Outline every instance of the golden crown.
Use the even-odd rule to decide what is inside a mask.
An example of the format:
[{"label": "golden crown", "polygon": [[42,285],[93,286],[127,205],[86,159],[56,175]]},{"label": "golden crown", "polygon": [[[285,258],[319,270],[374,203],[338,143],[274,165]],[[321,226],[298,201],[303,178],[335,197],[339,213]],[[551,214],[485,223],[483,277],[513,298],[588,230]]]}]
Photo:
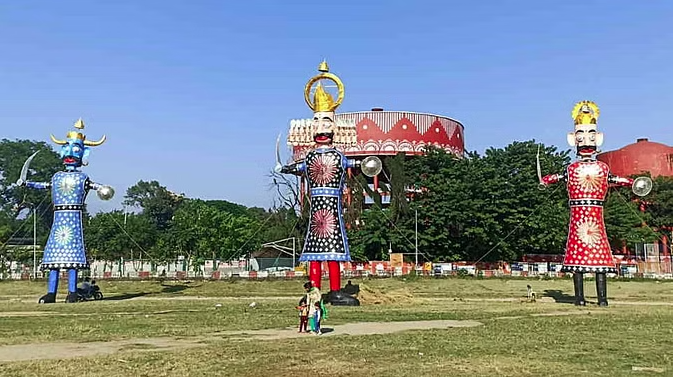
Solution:
[{"label": "golden crown", "polygon": [[[332,112],[342,103],[345,93],[343,82],[339,78],[339,77],[329,72],[329,68],[326,61],[322,61],[317,69],[321,73],[311,78],[307,83],[305,87],[304,94],[305,100],[308,106],[315,112]],[[333,96],[326,91],[320,82],[323,79],[327,79],[335,83],[338,89],[338,96],[336,102],[333,98]],[[311,90],[316,81],[317,83],[312,99],[311,96]]]},{"label": "golden crown", "polygon": [[585,100],[577,103],[574,107],[572,111],[572,115],[575,125],[586,124],[596,124],[600,114],[599,108],[595,102]]},{"label": "golden crown", "polygon": [[[86,136],[82,133],[78,131],[69,131],[66,136],[66,139],[77,139],[82,140],[84,145],[89,146],[98,146],[102,144],[107,140],[105,134],[99,141],[94,141],[86,140]],[[83,130],[85,126],[83,121],[81,118],[74,124],[74,128],[81,130]],[[67,140],[62,140],[56,139],[52,134],[50,136],[53,142],[59,145],[63,145],[67,144]]]}]

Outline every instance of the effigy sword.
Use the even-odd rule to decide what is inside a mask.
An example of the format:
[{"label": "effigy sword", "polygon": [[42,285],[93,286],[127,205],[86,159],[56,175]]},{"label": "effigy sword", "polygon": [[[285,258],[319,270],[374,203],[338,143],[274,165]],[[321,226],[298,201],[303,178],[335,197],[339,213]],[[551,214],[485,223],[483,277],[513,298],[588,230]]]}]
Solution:
[{"label": "effigy sword", "polygon": [[25,161],[20,173],[20,176],[16,183],[20,186],[24,184],[25,183],[27,179],[27,175],[29,167],[33,159],[39,152],[39,150],[35,152]]},{"label": "effigy sword", "polygon": [[282,165],[280,155],[280,149],[279,149],[281,134],[279,134],[276,143],[276,164],[274,170],[277,173],[281,173],[282,169]]}]

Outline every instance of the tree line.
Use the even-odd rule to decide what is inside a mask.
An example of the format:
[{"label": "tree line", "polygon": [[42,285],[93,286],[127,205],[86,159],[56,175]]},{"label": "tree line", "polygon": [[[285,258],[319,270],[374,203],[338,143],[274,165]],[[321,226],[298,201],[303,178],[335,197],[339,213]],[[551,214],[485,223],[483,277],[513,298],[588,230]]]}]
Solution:
[{"label": "tree line", "polygon": [[[345,209],[351,252],[355,260],[386,260],[389,251],[413,254],[417,243],[421,260],[438,261],[478,261],[519,260],[525,254],[537,253],[554,254],[563,252],[567,230],[568,209],[566,189],[562,183],[542,191],[538,185],[535,161],[539,143],[532,141],[514,142],[503,148],[490,148],[482,154],[471,152],[460,158],[441,150],[429,148],[424,155],[411,158],[400,155],[385,158],[382,176],[391,184],[381,186],[391,203],[384,206],[380,193],[373,191],[363,175],[348,178],[352,199]],[[223,200],[203,200],[174,193],[156,181],[140,181],[126,190],[123,203],[125,209],[84,215],[85,239],[90,257],[98,259],[149,259],[159,261],[175,260],[179,255],[194,261],[208,259],[229,260],[247,256],[267,242],[293,237],[302,242],[308,223],[308,201],[300,196],[295,177],[270,173],[270,183],[277,198],[276,205],[269,209],[248,207]],[[24,160],[35,150],[42,150],[31,164],[31,180],[47,180],[63,167],[55,151],[45,143],[26,140],[1,140],[0,148],[0,258],[32,262],[32,253],[9,252],[8,245],[32,240],[32,222],[26,216],[33,207],[38,215],[38,245],[44,245],[51,225],[51,202],[49,193],[14,186]],[[626,188],[611,188],[605,207],[608,235],[614,249],[620,250],[640,242],[652,242],[669,233],[673,222],[673,179],[658,176],[652,193],[641,202]],[[542,145],[540,156],[544,174],[560,172],[571,162],[570,152]],[[364,204],[364,194],[373,199],[373,204]],[[413,200],[406,199],[413,190]]]}]

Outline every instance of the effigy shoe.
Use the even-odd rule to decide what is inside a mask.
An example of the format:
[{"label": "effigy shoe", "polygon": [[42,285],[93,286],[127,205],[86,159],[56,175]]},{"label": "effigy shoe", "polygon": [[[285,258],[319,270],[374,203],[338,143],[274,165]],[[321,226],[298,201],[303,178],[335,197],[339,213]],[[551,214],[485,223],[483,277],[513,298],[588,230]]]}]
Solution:
[{"label": "effigy shoe", "polygon": [[66,299],[66,303],[74,303],[78,302],[78,297],[76,292],[69,292],[67,297]]},{"label": "effigy shoe", "polygon": [[56,301],[56,294],[54,293],[47,293],[47,294],[42,296],[39,300],[38,303],[55,303]]}]

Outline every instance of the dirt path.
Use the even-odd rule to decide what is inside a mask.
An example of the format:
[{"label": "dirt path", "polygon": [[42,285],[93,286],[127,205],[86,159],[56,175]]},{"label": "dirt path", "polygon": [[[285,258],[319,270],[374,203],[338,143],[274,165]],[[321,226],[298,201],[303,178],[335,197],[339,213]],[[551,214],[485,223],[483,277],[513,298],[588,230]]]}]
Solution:
[{"label": "dirt path", "polygon": [[[286,329],[279,329],[247,331],[230,331],[218,333],[208,337],[196,337],[187,339],[165,338],[143,338],[104,342],[70,343],[43,343],[0,346],[0,362],[8,362],[51,359],[61,359],[110,354],[127,351],[140,352],[175,350],[205,346],[208,341],[227,339],[238,340],[271,340],[301,338],[317,338],[313,335],[298,333],[294,327]],[[352,323],[325,328],[324,336],[363,335],[386,334],[404,331],[415,330],[441,329],[455,327],[473,327],[483,325],[476,321],[463,321],[437,320],[435,321],[376,322]]]},{"label": "dirt path", "polygon": [[[41,343],[0,346],[0,362],[9,362],[51,359],[62,359],[100,355],[106,355],[124,352],[140,352],[169,351],[206,346],[209,341],[220,341],[224,339],[247,341],[262,341],[299,338],[314,339],[318,336],[298,332],[293,328],[240,331],[226,331],[215,333],[210,336],[187,338],[171,338],[167,337],[149,338],[139,338],[115,341],[78,343]],[[481,326],[483,323],[471,320],[430,320],[426,321],[370,322],[349,323],[325,328],[321,337],[340,336],[350,335],[355,336],[388,334],[413,330],[423,330]],[[588,315],[601,312],[587,310],[583,311],[558,311],[517,316],[505,316],[493,318],[490,320],[509,320],[527,317],[537,317],[579,315]],[[13,312],[14,315],[25,316],[49,314],[54,313],[34,312]]]},{"label": "dirt path", "polygon": [[[294,328],[241,331],[223,331],[206,337],[178,338],[163,337],[159,338],[140,338],[105,342],[69,343],[40,343],[0,346],[0,362],[9,362],[51,359],[62,359],[100,355],[106,355],[129,351],[136,352],[171,351],[205,346],[210,341],[220,341],[224,339],[248,341],[262,341],[299,338],[316,339],[315,335],[300,333]],[[351,323],[324,328],[324,334],[320,337],[341,336],[355,336],[388,334],[413,330],[442,329],[464,327],[476,327],[484,324],[480,322],[471,320],[458,321],[452,320],[432,320],[428,321],[372,322]],[[532,314],[525,316],[508,316],[492,318],[496,320],[508,320],[528,317],[578,315],[587,315],[595,312],[588,311],[562,311]]]},{"label": "dirt path", "polygon": [[[440,329],[462,327],[475,327],[483,324],[477,321],[467,320],[460,321],[454,320],[429,320],[427,321],[376,322],[364,322],[335,325],[331,327],[325,327],[322,336],[363,335],[372,335],[387,334],[412,330],[417,330]],[[306,334],[298,333],[295,327],[290,329],[278,330],[234,331],[222,332],[215,334],[228,339],[253,340],[270,340],[300,338],[310,336]]]}]

